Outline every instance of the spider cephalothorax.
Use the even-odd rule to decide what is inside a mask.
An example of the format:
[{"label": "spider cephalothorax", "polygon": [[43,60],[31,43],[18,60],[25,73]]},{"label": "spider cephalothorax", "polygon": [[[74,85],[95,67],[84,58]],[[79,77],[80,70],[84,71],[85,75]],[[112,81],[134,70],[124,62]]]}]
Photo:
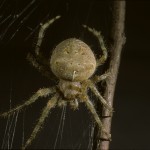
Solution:
[{"label": "spider cephalothorax", "polygon": [[6,116],[20,110],[24,107],[30,105],[36,101],[40,97],[48,97],[54,94],[54,96],[48,100],[47,104],[43,110],[39,119],[29,138],[27,140],[25,144],[22,148],[23,150],[32,143],[32,141],[36,136],[44,122],[50,111],[50,110],[56,106],[64,107],[69,103],[73,109],[77,109],[80,102],[83,102],[87,108],[91,113],[101,131],[104,132],[107,138],[110,139],[110,135],[106,131],[103,126],[101,121],[95,109],[93,104],[90,100],[88,94],[88,87],[93,92],[100,101],[104,107],[106,107],[110,112],[112,109],[97,89],[95,85],[98,82],[102,81],[108,77],[108,72],[100,76],[93,76],[94,73],[97,67],[104,63],[107,58],[107,50],[105,47],[101,33],[84,25],[82,26],[85,28],[95,36],[96,36],[98,40],[102,50],[103,54],[99,59],[96,59],[92,51],[88,45],[82,41],[76,38],[72,38],[65,40],[58,44],[54,50],[50,59],[50,64],[47,64],[40,51],[40,47],[46,30],[54,21],[60,18],[60,16],[56,16],[56,17],[52,19],[47,21],[46,23],[42,24],[40,29],[37,43],[35,49],[35,57],[31,54],[28,55],[28,59],[32,64],[36,68],[43,74],[49,78],[50,78],[50,73],[51,71],[46,68],[50,68],[54,74],[59,80],[58,85],[48,88],[43,88],[39,90],[30,98],[23,104],[16,107],[12,109],[7,112],[1,114],[0,116]]}]

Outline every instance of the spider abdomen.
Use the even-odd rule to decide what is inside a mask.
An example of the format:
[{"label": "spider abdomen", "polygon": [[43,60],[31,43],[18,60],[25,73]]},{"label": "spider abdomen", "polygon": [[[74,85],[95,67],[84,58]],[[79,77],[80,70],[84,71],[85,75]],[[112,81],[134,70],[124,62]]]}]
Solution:
[{"label": "spider abdomen", "polygon": [[95,72],[96,66],[96,60],[94,55],[92,51],[88,45],[82,41],[74,38],[70,38],[70,39],[65,40],[56,46],[51,57],[50,63],[52,71],[59,79],[62,79],[72,81],[81,81],[86,80]]},{"label": "spider abdomen", "polygon": [[61,79],[58,85],[59,90],[63,93],[64,98],[66,98],[68,100],[73,100],[77,98],[78,98],[81,93],[81,83],[79,82],[74,82],[62,80]]}]

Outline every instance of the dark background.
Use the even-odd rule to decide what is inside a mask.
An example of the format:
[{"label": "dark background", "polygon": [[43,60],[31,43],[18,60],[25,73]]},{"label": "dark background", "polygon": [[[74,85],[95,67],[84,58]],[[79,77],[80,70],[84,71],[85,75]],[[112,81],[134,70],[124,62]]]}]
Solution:
[{"label": "dark background", "polygon": [[[41,48],[47,58],[57,44],[67,38],[74,37],[81,39],[87,43],[97,55],[100,51],[96,39],[89,33],[82,28],[81,24],[86,24],[89,26],[101,31],[107,44],[111,26],[111,19],[112,8],[110,1],[90,0],[85,1],[49,0],[38,0],[29,6],[30,0],[5,0],[0,0],[0,45],[1,43],[0,53],[0,112],[3,112],[9,109],[10,105],[10,98],[12,101],[12,108],[24,101],[40,88],[55,85],[56,83],[48,80],[44,77],[29,64],[26,59],[27,53],[33,51],[36,42],[38,30],[38,26],[41,22],[49,19],[61,14],[62,18],[53,24],[48,30],[46,34]],[[122,57],[114,100],[114,108],[115,112],[113,116],[112,127],[112,136],[111,149],[150,149],[150,140],[149,136],[150,132],[150,97],[149,99],[150,71],[149,67],[150,59],[150,52],[149,48],[150,38],[150,2],[140,0],[142,1],[127,1],[125,30],[127,41],[122,53]],[[58,139],[57,148],[84,149],[88,148],[90,129],[93,122],[89,113],[82,103],[78,111],[73,112],[67,106],[64,129],[62,140],[60,134]],[[21,147],[22,135],[25,134],[25,139],[29,136],[43,107],[46,105],[46,99],[41,99],[24,111],[19,114],[13,146],[13,148]],[[44,127],[32,144],[30,148],[54,148],[55,141],[60,122],[61,110],[58,108],[54,109],[44,125]],[[0,144],[2,144],[7,119],[0,119]],[[21,12],[23,13],[17,18],[17,15]],[[24,119],[24,133],[23,130],[23,117]],[[26,11],[25,9],[29,5]],[[9,18],[5,20],[8,16]]]}]

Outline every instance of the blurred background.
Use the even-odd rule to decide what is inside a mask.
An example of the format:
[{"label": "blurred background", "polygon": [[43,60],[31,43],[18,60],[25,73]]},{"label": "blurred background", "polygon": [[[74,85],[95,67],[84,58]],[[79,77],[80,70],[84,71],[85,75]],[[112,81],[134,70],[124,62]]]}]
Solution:
[{"label": "blurred background", "polygon": [[[62,18],[57,21],[48,29],[43,41],[41,49],[47,59],[49,58],[53,50],[58,43],[68,38],[73,37],[79,38],[88,44],[97,56],[101,53],[97,40],[92,35],[82,28],[83,23],[102,32],[107,46],[111,27],[111,20],[112,6],[110,1],[90,0],[77,1],[77,0],[19,0],[0,0],[0,70],[0,112],[3,112],[22,103],[30,97],[35,92],[40,88],[45,87],[49,87],[57,84],[58,82],[54,80],[50,81],[43,76],[35,69],[29,63],[26,59],[27,54],[34,50],[40,23],[61,14]],[[115,112],[113,116],[112,125],[112,136],[111,149],[150,149],[149,139],[150,129],[150,100],[149,96],[150,74],[150,50],[149,46],[150,40],[150,1],[127,1],[126,12],[125,32],[127,40],[122,52],[122,57],[118,77],[114,100],[114,108]],[[73,149],[91,149],[93,120],[90,114],[82,103],[77,111],[71,111],[68,106],[64,112],[59,108],[53,109],[36,138],[29,148],[39,148],[52,149],[56,148]],[[21,112],[16,113],[9,118],[0,118],[0,142],[1,148],[19,148],[23,144],[30,135],[35,125],[43,107],[46,105],[47,99],[41,99]],[[100,68],[99,73],[104,72]],[[92,100],[93,95],[90,94]]]}]

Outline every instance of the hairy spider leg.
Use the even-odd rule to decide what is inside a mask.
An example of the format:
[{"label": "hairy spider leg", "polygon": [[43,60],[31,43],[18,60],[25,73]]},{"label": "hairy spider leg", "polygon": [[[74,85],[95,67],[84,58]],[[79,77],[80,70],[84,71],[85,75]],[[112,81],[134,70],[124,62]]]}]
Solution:
[{"label": "hairy spider leg", "polygon": [[100,130],[106,135],[109,140],[111,139],[111,134],[108,133],[103,126],[102,122],[99,117],[92,103],[86,95],[86,99],[85,103],[87,108],[92,114],[92,115],[94,118],[99,127]]},{"label": "hairy spider leg", "polygon": [[5,117],[12,114],[13,112],[18,111],[22,109],[24,109],[22,108],[32,104],[33,103],[37,100],[38,100],[39,97],[46,97],[55,92],[56,91],[55,88],[42,88],[44,89],[40,89],[32,96],[26,101],[25,102],[25,103],[9,110],[10,111],[5,112],[1,114],[0,113],[0,117]]},{"label": "hairy spider leg", "polygon": [[27,59],[33,66],[34,67],[43,75],[50,79],[51,79],[51,75],[50,70],[48,65],[46,66],[39,64],[34,56],[30,53],[28,53],[27,58]]},{"label": "hairy spider leg", "polygon": [[107,72],[103,74],[99,76],[100,75],[96,75],[91,78],[91,81],[95,84],[101,81],[106,80],[106,78],[110,77],[110,73],[108,72]]},{"label": "hairy spider leg", "polygon": [[113,108],[109,105],[107,101],[105,100],[97,89],[95,85],[91,82],[89,88],[90,86],[90,88],[92,91],[97,97],[103,105],[103,106],[109,110],[111,114],[113,112]]},{"label": "hairy spider leg", "polygon": [[49,70],[49,63],[48,59],[46,62],[46,59],[42,54],[40,51],[40,49],[44,36],[45,32],[52,23],[55,23],[53,22],[60,18],[60,16],[56,16],[55,18],[51,19],[49,19],[46,23],[42,24],[40,24],[41,27],[40,28],[39,35],[38,33],[38,38],[35,48],[35,53],[36,57],[35,57],[30,53],[28,53],[27,58],[28,61],[40,72],[45,76],[49,78],[50,78],[51,74],[51,72],[47,70]]},{"label": "hairy spider leg", "polygon": [[[37,57],[39,56],[40,58],[40,49],[43,39],[43,38],[45,34],[45,32],[51,24],[53,24],[56,20],[60,18],[62,16],[56,16],[55,18],[49,19],[46,23],[42,24],[43,23],[40,24],[41,26],[39,31],[37,43],[35,49],[35,53]],[[42,56],[41,57],[42,59]]]},{"label": "hairy spider leg", "polygon": [[31,135],[26,142],[24,146],[24,147],[22,147],[23,150],[27,148],[26,147],[28,147],[35,138],[37,134],[40,130],[40,129],[44,123],[44,122],[46,118],[47,116],[48,118],[48,114],[49,114],[51,109],[55,107],[57,102],[58,97],[57,93],[56,95],[53,96],[55,97],[53,97],[49,100],[47,104],[44,108],[38,121],[38,122],[34,128],[34,130],[33,130]]},{"label": "hairy spider leg", "polygon": [[88,25],[83,25],[84,29],[85,28],[95,36],[96,36],[98,40],[103,53],[103,55],[98,59],[97,60],[97,67],[103,64],[106,60],[108,56],[107,49],[104,42],[103,38],[101,34],[101,32],[99,32],[93,28],[93,29],[87,26]]}]

